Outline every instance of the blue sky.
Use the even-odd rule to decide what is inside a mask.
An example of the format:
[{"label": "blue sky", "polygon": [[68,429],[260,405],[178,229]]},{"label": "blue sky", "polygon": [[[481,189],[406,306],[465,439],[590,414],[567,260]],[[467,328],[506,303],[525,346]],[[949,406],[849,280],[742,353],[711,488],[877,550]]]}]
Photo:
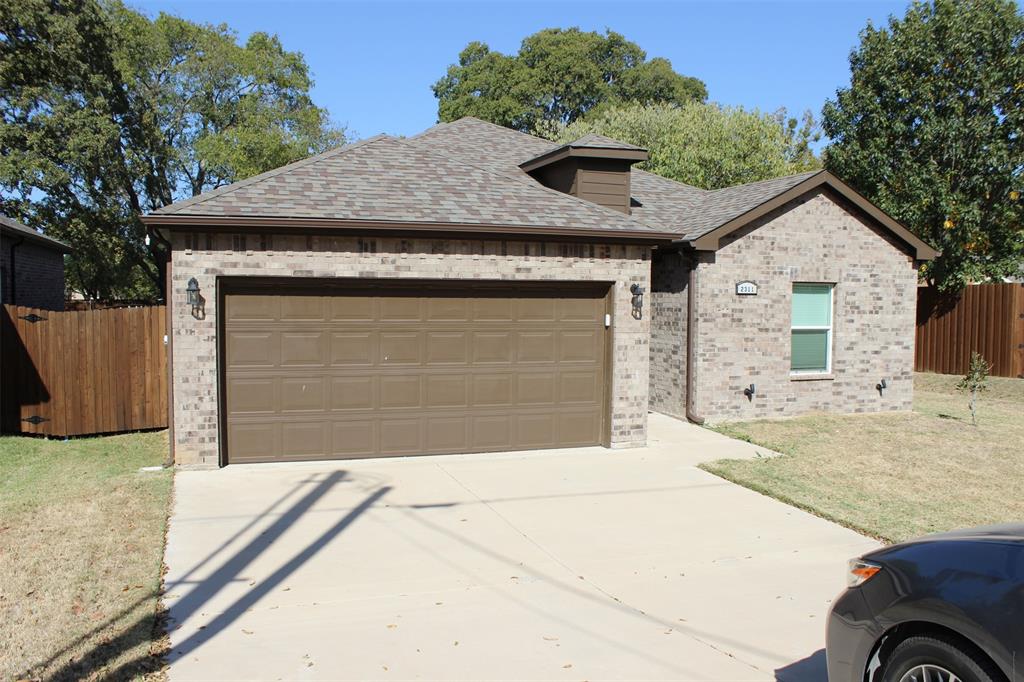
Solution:
[{"label": "blue sky", "polygon": [[153,15],[163,10],[199,22],[226,23],[244,37],[255,30],[278,34],[287,49],[303,52],[315,78],[314,100],[329,110],[334,121],[347,126],[358,138],[383,133],[411,135],[436,123],[436,102],[430,88],[469,41],[479,40],[502,52],[515,52],[522,38],[542,28],[578,26],[587,30],[614,29],[640,45],[651,56],[667,57],[678,72],[704,79],[712,101],[770,111],[784,106],[793,114],[809,108],[818,115],[826,99],[849,81],[848,54],[869,19],[882,24],[890,14],[902,15],[908,3],[875,1],[733,2],[484,2],[321,2],[249,0],[128,0],[129,4]]}]

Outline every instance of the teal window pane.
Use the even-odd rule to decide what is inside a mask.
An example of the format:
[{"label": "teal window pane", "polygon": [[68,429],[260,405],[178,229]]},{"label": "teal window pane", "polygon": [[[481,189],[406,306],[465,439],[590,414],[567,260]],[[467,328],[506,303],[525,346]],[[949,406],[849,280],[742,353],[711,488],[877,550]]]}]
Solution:
[{"label": "teal window pane", "polygon": [[828,343],[828,330],[792,330],[791,357],[791,371],[818,371],[823,372],[827,371]]},{"label": "teal window pane", "polygon": [[816,326],[823,327],[831,325],[831,286],[824,284],[794,284],[792,302],[792,327],[801,327]]}]

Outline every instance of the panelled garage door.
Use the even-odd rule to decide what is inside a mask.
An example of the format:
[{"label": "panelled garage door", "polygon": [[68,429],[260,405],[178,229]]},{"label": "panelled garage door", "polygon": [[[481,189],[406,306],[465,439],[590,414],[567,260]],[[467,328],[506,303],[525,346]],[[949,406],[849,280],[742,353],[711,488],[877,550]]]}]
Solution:
[{"label": "panelled garage door", "polygon": [[609,286],[566,284],[541,288],[527,285],[419,283],[413,287],[382,282],[333,288],[326,284],[281,293],[281,288],[224,289],[221,358],[226,436],[225,460],[235,463],[514,450],[601,444],[606,418],[605,384],[608,378],[605,319]]}]

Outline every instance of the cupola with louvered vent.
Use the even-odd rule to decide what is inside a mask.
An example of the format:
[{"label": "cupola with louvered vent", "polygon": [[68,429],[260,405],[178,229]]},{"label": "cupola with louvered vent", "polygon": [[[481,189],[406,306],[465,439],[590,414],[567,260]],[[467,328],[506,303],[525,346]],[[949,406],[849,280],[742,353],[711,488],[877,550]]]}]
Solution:
[{"label": "cupola with louvered vent", "polygon": [[631,206],[630,172],[632,164],[649,158],[645,149],[596,134],[589,134],[581,138],[522,163],[519,167],[543,185],[570,195],[628,214]]}]

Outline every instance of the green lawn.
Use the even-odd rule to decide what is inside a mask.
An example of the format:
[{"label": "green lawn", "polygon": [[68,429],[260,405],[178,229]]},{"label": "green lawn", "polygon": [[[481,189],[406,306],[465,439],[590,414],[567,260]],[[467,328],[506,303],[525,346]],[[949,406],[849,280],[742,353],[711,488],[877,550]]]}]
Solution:
[{"label": "green lawn", "polygon": [[880,539],[895,542],[932,532],[974,525],[1024,520],[1024,379],[991,378],[989,391],[981,395],[978,427],[971,426],[966,397],[954,390],[958,376],[920,374],[915,377],[914,409],[912,413],[844,416],[814,415],[785,420],[765,420],[719,425],[716,430],[784,453],[781,457],[747,460],[720,460],[703,465],[703,469]]},{"label": "green lawn", "polygon": [[141,467],[161,464],[168,448],[165,431],[64,441],[19,437],[0,437],[0,679],[128,679],[160,674],[162,629],[156,625],[165,529],[171,494],[172,471],[140,472]]}]

